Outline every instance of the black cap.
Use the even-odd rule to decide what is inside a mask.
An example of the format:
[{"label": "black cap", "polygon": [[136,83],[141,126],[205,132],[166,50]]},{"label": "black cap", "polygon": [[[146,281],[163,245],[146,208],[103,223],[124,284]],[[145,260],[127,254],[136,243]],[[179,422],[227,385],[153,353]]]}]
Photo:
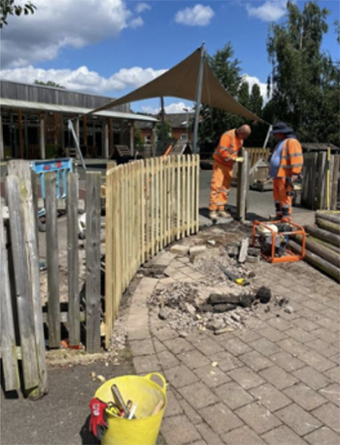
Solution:
[{"label": "black cap", "polygon": [[283,122],[279,122],[273,126],[273,128],[271,132],[273,134],[290,134],[294,131]]}]

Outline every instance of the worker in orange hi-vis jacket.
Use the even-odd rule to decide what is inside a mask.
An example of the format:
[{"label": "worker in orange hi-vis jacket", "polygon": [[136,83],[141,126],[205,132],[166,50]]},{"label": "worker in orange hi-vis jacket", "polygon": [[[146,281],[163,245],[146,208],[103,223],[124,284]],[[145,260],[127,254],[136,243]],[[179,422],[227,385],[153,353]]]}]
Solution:
[{"label": "worker in orange hi-vis jacket", "polygon": [[232,180],[232,175],[233,167],[235,162],[243,162],[243,158],[238,156],[238,154],[243,144],[243,140],[248,138],[251,133],[251,129],[249,125],[243,125],[238,128],[230,130],[224,133],[221,137],[213,156],[214,159],[212,176],[210,188],[210,200],[209,204],[210,216],[211,220],[215,220],[219,217],[226,218],[231,216],[225,209]]},{"label": "worker in orange hi-vis jacket", "polygon": [[273,194],[276,211],[276,219],[280,219],[284,222],[291,222],[292,208],[293,185],[302,170],[303,164],[303,160],[302,147],[294,134],[292,129],[287,126],[284,122],[279,122],[273,126],[272,133],[278,141],[271,156],[269,173],[273,180]]}]

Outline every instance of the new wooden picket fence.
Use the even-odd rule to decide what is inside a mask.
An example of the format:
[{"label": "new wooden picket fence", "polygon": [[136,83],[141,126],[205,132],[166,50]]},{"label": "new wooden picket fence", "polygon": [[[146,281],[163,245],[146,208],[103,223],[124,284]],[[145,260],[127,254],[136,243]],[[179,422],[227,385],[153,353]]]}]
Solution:
[{"label": "new wooden picket fence", "polygon": [[[46,359],[46,342],[49,348],[59,348],[61,344],[61,324],[64,323],[68,330],[68,340],[70,345],[79,345],[81,341],[80,323],[85,321],[86,333],[85,343],[87,352],[96,352],[101,350],[100,326],[101,312],[100,279],[100,196],[101,172],[90,172],[86,174],[86,273],[85,310],[80,311],[80,298],[78,222],[78,178],[75,172],[67,175],[67,198],[66,202],[67,234],[68,308],[66,312],[61,311],[60,297],[56,184],[55,172],[47,173],[45,177],[46,193],[46,254],[48,289],[47,302],[47,314],[43,313],[40,279],[37,216],[37,201],[36,178],[27,161],[10,161],[7,168],[6,191],[9,213],[9,219],[4,223],[1,214],[0,229],[1,255],[1,323],[1,353],[4,381],[6,391],[23,389],[30,397],[39,397],[48,391]],[[48,327],[48,335],[45,339],[44,324]]]},{"label": "new wooden picket fence", "polygon": [[140,266],[170,243],[195,233],[199,230],[199,155],[191,156],[174,156],[136,161],[108,169],[106,179],[106,289],[105,296],[106,346],[109,347],[114,321],[117,316],[122,295]]},{"label": "new wooden picket fence", "polygon": [[[301,204],[305,207],[311,209],[325,210],[329,205],[329,210],[337,210],[338,191],[340,155],[330,155],[329,167],[328,165],[326,152],[320,152],[318,153],[304,153],[303,179],[301,197]],[[329,184],[327,184],[328,177],[326,173],[329,168]],[[329,198],[327,203],[327,193]]]}]

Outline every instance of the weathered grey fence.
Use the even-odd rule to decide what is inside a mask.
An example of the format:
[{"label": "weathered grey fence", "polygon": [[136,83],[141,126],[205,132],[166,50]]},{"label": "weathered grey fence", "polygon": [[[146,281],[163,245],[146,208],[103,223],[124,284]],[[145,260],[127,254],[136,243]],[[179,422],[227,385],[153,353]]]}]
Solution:
[{"label": "weathered grey fence", "polygon": [[324,210],[328,208],[331,210],[337,210],[338,191],[339,171],[339,165],[340,155],[331,155],[329,162],[327,159],[327,153],[323,152],[317,153],[308,153],[304,154],[303,181],[301,195],[301,204],[307,208],[315,210]]},{"label": "weathered grey fence", "polygon": [[[86,174],[86,215],[88,236],[86,242],[86,284],[85,301],[86,313],[80,311],[79,287],[78,214],[78,176],[74,173],[69,173],[67,179],[67,200],[66,204],[67,232],[68,310],[61,312],[59,275],[58,234],[56,188],[55,172],[46,174],[46,255],[48,288],[47,295],[47,314],[43,313],[43,300],[40,289],[40,278],[37,219],[36,178],[27,161],[9,161],[8,166],[8,174],[6,178],[6,196],[10,218],[5,221],[1,218],[0,238],[1,246],[1,353],[5,390],[19,390],[20,386],[29,397],[39,397],[48,391],[45,347],[56,348],[61,347],[61,323],[65,323],[69,331],[68,342],[69,346],[79,346],[81,342],[80,323],[86,320],[86,350],[91,353],[100,350],[100,327],[101,307],[100,284],[100,172],[90,172]],[[44,322],[49,335],[45,339]],[[19,373],[22,368],[22,386]]]}]

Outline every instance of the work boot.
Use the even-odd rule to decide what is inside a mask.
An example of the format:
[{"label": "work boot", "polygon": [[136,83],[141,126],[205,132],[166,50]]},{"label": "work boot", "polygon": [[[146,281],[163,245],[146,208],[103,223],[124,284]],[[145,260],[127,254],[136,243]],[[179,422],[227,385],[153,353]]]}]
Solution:
[{"label": "work boot", "polygon": [[211,220],[217,220],[218,216],[216,211],[210,211],[210,212],[209,216]]},{"label": "work boot", "polygon": [[222,218],[231,218],[231,214],[225,210],[218,210],[218,216]]}]

